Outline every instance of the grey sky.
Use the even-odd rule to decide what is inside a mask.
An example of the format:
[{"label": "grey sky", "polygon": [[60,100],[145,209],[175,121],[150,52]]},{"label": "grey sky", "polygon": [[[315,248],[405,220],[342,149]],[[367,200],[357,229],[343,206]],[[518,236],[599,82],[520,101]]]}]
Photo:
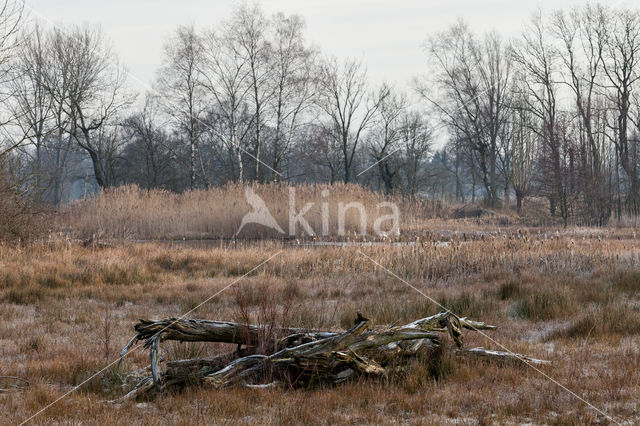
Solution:
[{"label": "grey sky", "polygon": [[[307,38],[322,49],[323,53],[343,57],[348,56],[362,58],[368,68],[369,75],[373,82],[387,81],[405,85],[416,75],[424,71],[426,61],[421,45],[430,34],[444,29],[460,18],[466,19],[475,30],[484,31],[495,27],[500,33],[509,36],[518,34],[524,22],[538,6],[546,12],[584,2],[572,0],[540,0],[536,2],[523,2],[511,0],[394,0],[263,0],[259,2],[267,14],[281,11],[288,14],[297,13],[305,18],[307,25]],[[27,4],[35,16],[40,15],[53,22],[74,23],[88,22],[101,24],[112,40],[123,62],[132,74],[150,84],[160,63],[164,39],[180,24],[193,23],[199,28],[211,26],[227,18],[238,1],[224,0],[128,0],[97,1],[93,0],[27,0]]]}]

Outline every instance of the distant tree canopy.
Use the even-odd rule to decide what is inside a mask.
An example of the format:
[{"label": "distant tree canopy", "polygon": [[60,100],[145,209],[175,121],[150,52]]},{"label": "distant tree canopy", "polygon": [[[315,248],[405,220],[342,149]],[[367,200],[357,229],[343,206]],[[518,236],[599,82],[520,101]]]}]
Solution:
[{"label": "distant tree canopy", "polygon": [[16,175],[20,193],[36,202],[55,205],[105,187],[134,183],[143,188],[163,188],[175,191],[209,187],[230,181],[289,182],[356,182],[377,190],[465,203],[482,200],[488,207],[511,206],[521,213],[531,196],[546,199],[551,216],[603,226],[611,218],[640,213],[640,11],[588,4],[546,15],[534,14],[520,36],[507,40],[494,31],[478,36],[463,21],[427,38],[425,46],[426,69],[416,71],[414,91],[406,93],[386,83],[373,88],[361,61],[324,56],[305,39],[305,25],[301,16],[280,14],[268,16],[257,6],[239,6],[227,19],[206,30],[180,25],[166,40],[162,61],[153,89],[136,97],[105,33],[89,25],[48,29],[22,18],[21,8],[0,7],[0,80],[2,99],[0,157],[21,167],[6,168],[4,175]]}]

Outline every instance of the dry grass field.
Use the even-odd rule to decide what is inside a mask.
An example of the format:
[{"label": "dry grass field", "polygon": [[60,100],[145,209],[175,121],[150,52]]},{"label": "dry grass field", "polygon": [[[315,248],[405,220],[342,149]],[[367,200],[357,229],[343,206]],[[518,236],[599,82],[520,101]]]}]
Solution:
[{"label": "dry grass field", "polygon": [[[0,376],[16,376],[31,383],[21,391],[0,393],[0,424],[17,424],[55,403],[29,421],[34,424],[337,424],[610,424],[638,424],[640,418],[640,249],[635,228],[585,229],[522,228],[496,225],[481,228],[476,222],[439,221],[441,231],[433,232],[426,225],[403,231],[402,241],[378,245],[312,246],[271,241],[219,242],[206,247],[162,243],[115,242],[108,244],[86,244],[57,235],[39,243],[0,246]],[[189,317],[338,330],[349,328],[358,309],[376,324],[413,320],[441,311],[433,302],[369,260],[367,256],[460,316],[467,316],[499,326],[490,336],[513,351],[552,361],[541,373],[522,365],[475,362],[457,357],[447,346],[440,362],[413,361],[399,378],[363,379],[335,387],[254,389],[236,388],[228,389],[192,388],[147,399],[116,404],[104,402],[122,395],[120,379],[125,373],[149,364],[149,353],[139,349],[65,397],[58,399],[113,361],[133,334],[133,324],[140,318],[179,317],[237,279],[236,283],[191,313]],[[165,360],[208,356],[231,349],[223,344],[165,343],[160,347]],[[472,331],[465,333],[465,346],[501,349],[492,341]],[[561,384],[611,417],[605,417],[557,384]],[[11,388],[12,381],[0,378],[0,388]],[[271,260],[242,279],[245,274],[275,254]]]}]

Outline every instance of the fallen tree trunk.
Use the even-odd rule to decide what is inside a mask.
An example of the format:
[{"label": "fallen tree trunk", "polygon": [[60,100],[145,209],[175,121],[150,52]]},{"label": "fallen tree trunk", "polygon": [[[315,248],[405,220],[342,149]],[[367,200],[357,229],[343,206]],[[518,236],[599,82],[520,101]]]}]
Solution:
[{"label": "fallen tree trunk", "polygon": [[326,332],[311,332],[305,329],[289,328],[280,328],[270,329],[266,327],[232,322],[191,319],[178,319],[170,318],[162,320],[141,320],[134,326],[136,333],[133,341],[147,340],[147,347],[150,346],[150,339],[157,335],[162,335],[161,340],[168,340],[202,342],[217,342],[250,345],[257,345],[266,333],[278,336],[286,336],[286,339],[307,339],[314,340],[333,336],[338,333]]},{"label": "fallen tree trunk", "polygon": [[[150,350],[150,366],[133,373],[128,377],[128,392],[122,399],[130,399],[142,394],[188,385],[207,385],[219,388],[234,385],[264,387],[282,383],[291,385],[324,382],[336,384],[357,376],[383,376],[395,371],[402,361],[422,353],[429,358],[437,358],[441,352],[442,342],[440,333],[448,333],[455,342],[459,354],[469,357],[538,363],[546,362],[516,354],[486,350],[481,347],[462,351],[462,329],[487,330],[496,328],[481,322],[457,317],[449,312],[444,312],[403,325],[371,329],[369,321],[358,312],[354,327],[344,332],[322,331],[291,328],[277,328],[232,322],[186,319],[141,320],[135,326],[136,334],[120,354],[124,357],[137,341],[144,341],[144,347]],[[158,372],[160,342],[168,340],[228,343],[238,345],[238,350],[207,359],[168,361],[164,371]]]}]

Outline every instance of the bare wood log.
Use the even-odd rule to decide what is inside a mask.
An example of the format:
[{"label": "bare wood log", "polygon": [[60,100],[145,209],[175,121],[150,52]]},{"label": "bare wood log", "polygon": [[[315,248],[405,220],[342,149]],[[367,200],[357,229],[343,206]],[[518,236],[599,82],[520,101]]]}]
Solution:
[{"label": "bare wood log", "polygon": [[220,387],[229,385],[243,381],[248,378],[253,373],[257,374],[264,371],[265,361],[268,357],[264,355],[251,355],[246,357],[240,358],[233,361],[228,365],[222,369],[214,373],[208,375],[202,378],[203,383],[212,385],[216,387]]},{"label": "bare wood log", "polygon": [[276,336],[286,336],[280,344],[288,344],[296,342],[312,341],[337,335],[334,333],[295,328],[280,328],[270,331],[267,327],[224,321],[215,321],[192,319],[181,319],[169,318],[160,320],[146,320],[142,319],[134,326],[136,334],[124,350],[123,354],[137,341],[144,340],[146,349],[152,345],[154,339],[158,338],[162,341],[169,340],[199,342],[215,342],[250,345],[258,344],[268,331]]},{"label": "bare wood log", "polygon": [[171,361],[167,362],[167,368],[165,374],[166,381],[179,380],[186,382],[199,380],[200,376],[209,372],[217,371],[223,368],[234,360],[238,358],[238,352],[232,352],[219,355],[213,358],[205,359],[188,359]]},{"label": "bare wood log", "polygon": [[144,378],[140,381],[128,392],[123,396],[117,399],[108,401],[114,403],[120,403],[124,402],[128,400],[132,400],[154,389],[155,385],[153,378],[149,376]]},{"label": "bare wood log", "polygon": [[[215,321],[192,319],[180,319],[171,318],[159,320],[141,320],[134,326],[136,334],[121,352],[121,359],[137,341],[144,340],[144,347],[150,349],[150,364],[154,381],[158,384],[158,373],[157,369],[159,346],[160,341],[169,340],[199,342],[214,342],[250,345],[251,346],[259,344],[267,332],[267,327],[224,321]],[[337,335],[332,332],[313,331],[297,328],[279,328],[269,331],[276,336],[284,336],[269,344],[276,350],[286,345],[295,344],[299,342],[310,342]]]},{"label": "bare wood log", "polygon": [[[347,332],[322,339],[318,341],[307,342],[297,346],[283,349],[269,356],[253,355],[237,359],[220,371],[203,377],[203,383],[219,387],[230,385],[238,382],[251,380],[253,375],[258,375],[270,371],[274,374],[279,374],[282,379],[287,379],[287,373],[294,368],[298,370],[298,377],[311,372],[318,377],[329,374],[335,370],[335,365],[330,358],[334,348],[346,346],[351,339],[356,338],[368,329],[367,321],[362,321]],[[316,374],[322,370],[326,374]]]},{"label": "bare wood log", "polygon": [[465,317],[459,318],[450,312],[446,311],[435,315],[415,321],[404,326],[404,328],[415,328],[427,330],[443,332],[448,331],[454,340],[458,347],[462,347],[462,329],[464,328],[474,330],[491,329],[495,329],[495,326],[485,324],[484,322],[476,321],[471,320]]},{"label": "bare wood log", "polygon": [[[323,332],[315,335],[330,336],[319,340],[307,342],[300,345],[283,349],[269,356],[261,355],[251,355],[231,360],[229,364],[215,372],[208,373],[211,369],[203,370],[197,367],[197,374],[191,361],[184,361],[171,365],[160,381],[157,371],[158,347],[161,336],[157,333],[146,339],[150,348],[152,377],[155,383],[166,387],[170,384],[185,383],[190,380],[197,380],[196,373],[203,383],[219,387],[239,383],[248,383],[269,371],[280,376],[280,380],[286,380],[287,373],[294,369],[298,377],[310,378],[314,376],[319,379],[335,375],[339,380],[344,377],[343,371],[349,369],[360,374],[384,374],[384,368],[379,365],[377,359],[387,361],[400,346],[389,346],[402,341],[422,341],[429,340],[439,345],[439,338],[436,333],[415,328],[394,327],[389,329],[369,330],[369,322],[365,319],[346,332],[341,334]],[[178,371],[176,367],[191,365],[190,372]],[[369,357],[358,355],[356,351],[367,351]],[[229,354],[222,360],[229,361],[234,355]],[[141,386],[147,387],[148,382],[142,382]],[[216,361],[208,364],[218,366]],[[298,339],[284,339],[288,342]],[[202,361],[194,365],[200,366]]]},{"label": "bare wood log", "polygon": [[[421,352],[430,357],[438,357],[441,352],[442,341],[439,333],[449,333],[459,349],[462,345],[462,329],[479,330],[496,328],[481,322],[458,317],[447,311],[403,325],[372,329],[368,320],[358,312],[355,325],[346,332],[318,331],[290,328],[277,329],[275,343],[261,349],[268,353],[254,353],[264,335],[265,327],[222,321],[180,320],[168,319],[156,321],[142,320],[135,326],[136,334],[123,351],[122,356],[137,340],[145,340],[145,347],[150,349],[150,366],[137,376],[138,384],[123,398],[132,398],[152,390],[160,391],[171,386],[191,384],[201,384],[219,387],[238,385],[253,387],[269,387],[279,383],[326,381],[337,384],[359,375],[381,376],[395,370],[397,363]],[[235,351],[205,360],[181,360],[168,362],[165,372],[158,372],[159,343],[164,340],[219,342],[250,346],[242,353]],[[468,350],[457,349],[457,353],[462,356],[511,361],[524,361],[539,364],[547,362],[517,354],[475,348]]]},{"label": "bare wood log", "polygon": [[490,350],[480,347],[479,347],[457,351],[457,355],[460,356],[477,359],[483,359],[489,361],[495,361],[505,363],[521,364],[526,363],[537,365],[546,365],[550,364],[550,361],[537,359],[521,354],[510,352]]},{"label": "bare wood log", "polygon": [[[136,334],[122,352],[121,357],[131,348],[136,341],[145,340],[145,348],[150,348],[157,336],[162,341],[168,340],[202,342],[215,342],[250,345],[257,345],[265,334],[267,327],[232,322],[191,319],[178,319],[171,318],[159,320],[146,320],[142,319],[134,326]],[[444,312],[412,322],[401,327],[405,329],[418,329],[439,332],[449,331],[455,340],[462,332],[462,328],[475,330],[482,329],[495,329],[495,326],[487,325],[483,322],[473,321],[466,318],[458,318],[449,312]],[[275,346],[274,350],[320,340],[339,335],[335,332],[318,331],[296,328],[277,328],[274,334],[282,337]]]}]

